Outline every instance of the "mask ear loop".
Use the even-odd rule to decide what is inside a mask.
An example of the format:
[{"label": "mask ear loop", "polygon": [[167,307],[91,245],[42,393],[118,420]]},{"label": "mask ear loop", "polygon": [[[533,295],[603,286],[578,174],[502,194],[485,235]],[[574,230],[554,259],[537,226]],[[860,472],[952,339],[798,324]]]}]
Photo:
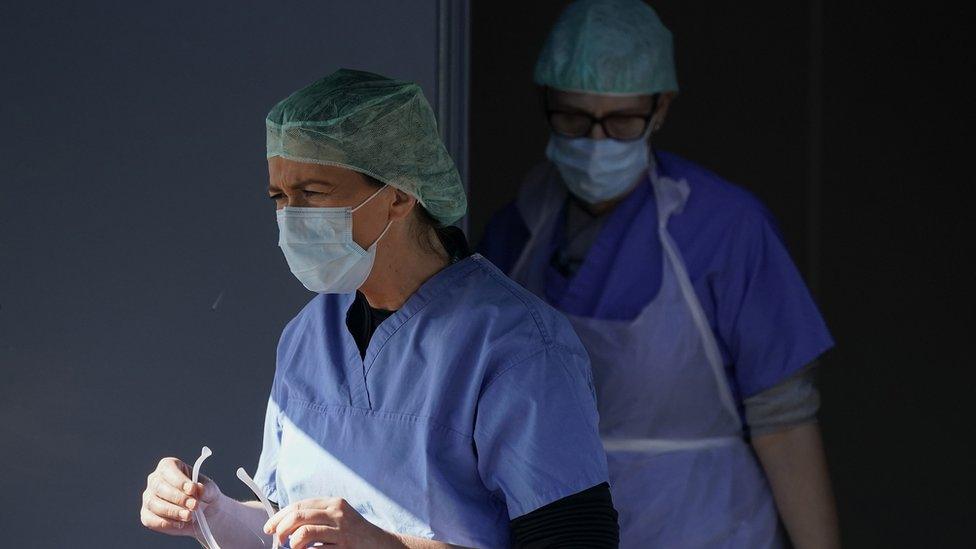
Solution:
[{"label": "mask ear loop", "polygon": [[[208,524],[205,516],[202,511],[194,511],[193,516],[199,525],[204,538],[204,545],[209,549],[221,549],[214,538]],[[205,445],[202,449],[201,454],[196,461],[193,467],[192,476],[192,481],[194,484],[198,483],[199,473],[202,465],[205,460],[212,455],[212,451]]]},{"label": "mask ear loop", "polygon": [[[384,185],[372,195],[350,211],[350,213],[354,213],[374,198],[384,190],[390,186],[388,185]],[[377,244],[390,229],[393,221],[391,220],[379,236],[370,247]]]},{"label": "mask ear loop", "polygon": [[384,230],[383,230],[379,236],[370,247],[375,246],[387,233],[391,227],[393,222],[392,220],[388,222],[388,223]]},{"label": "mask ear loop", "polygon": [[365,205],[378,195],[384,190],[388,187],[388,185],[384,185],[373,194],[357,206],[351,209],[351,213],[354,213]]},{"label": "mask ear loop", "polygon": [[[246,472],[242,466],[237,469],[237,477],[248,486],[249,489],[257,496],[264,508],[269,518],[269,519],[274,516],[274,510],[265,494],[261,489]],[[277,538],[273,538],[273,549],[278,549],[278,545]]]}]

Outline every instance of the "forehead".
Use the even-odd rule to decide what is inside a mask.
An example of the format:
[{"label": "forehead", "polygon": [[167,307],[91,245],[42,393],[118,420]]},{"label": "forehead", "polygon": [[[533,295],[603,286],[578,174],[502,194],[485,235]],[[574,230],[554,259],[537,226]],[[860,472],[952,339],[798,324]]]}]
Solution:
[{"label": "forehead", "polygon": [[269,176],[272,183],[278,185],[286,185],[305,180],[318,180],[338,185],[360,183],[364,183],[363,178],[359,173],[346,168],[335,166],[300,162],[276,156],[268,159]]},{"label": "forehead", "polygon": [[566,108],[578,110],[598,115],[605,113],[618,111],[639,112],[649,112],[653,105],[653,95],[614,95],[556,90],[547,90],[549,108]]}]

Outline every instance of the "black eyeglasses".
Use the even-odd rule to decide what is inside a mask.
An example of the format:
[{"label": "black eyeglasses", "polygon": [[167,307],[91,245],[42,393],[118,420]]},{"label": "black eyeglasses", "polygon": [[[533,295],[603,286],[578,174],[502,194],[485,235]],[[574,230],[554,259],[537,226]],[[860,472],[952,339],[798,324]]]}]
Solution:
[{"label": "black eyeglasses", "polygon": [[645,115],[612,113],[601,117],[596,117],[584,112],[550,109],[546,106],[547,120],[552,130],[561,135],[573,138],[584,137],[590,134],[594,125],[599,124],[604,134],[611,138],[624,141],[640,139],[644,135],[652,119],[657,106],[657,97],[655,94],[651,112]]}]

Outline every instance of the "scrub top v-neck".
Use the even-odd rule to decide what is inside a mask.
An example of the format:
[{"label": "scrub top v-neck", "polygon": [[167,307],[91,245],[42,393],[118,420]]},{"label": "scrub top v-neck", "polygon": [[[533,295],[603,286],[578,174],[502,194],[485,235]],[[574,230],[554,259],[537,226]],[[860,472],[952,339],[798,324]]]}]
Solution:
[{"label": "scrub top v-neck", "polygon": [[510,280],[483,258],[475,254],[446,268],[423,284],[400,309],[378,325],[362,357],[344,319],[355,294],[317,295],[285,329],[278,347],[276,372],[267,413],[263,450],[255,479],[272,499],[282,505],[312,497],[344,497],[369,521],[387,530],[470,546],[503,547],[509,545],[510,520],[608,480],[587,355],[568,322],[559,313]]}]

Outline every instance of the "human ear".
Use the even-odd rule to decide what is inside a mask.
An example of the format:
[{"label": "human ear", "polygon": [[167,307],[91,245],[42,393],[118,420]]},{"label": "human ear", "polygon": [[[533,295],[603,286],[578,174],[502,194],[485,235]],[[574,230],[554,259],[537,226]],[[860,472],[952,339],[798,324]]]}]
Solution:
[{"label": "human ear", "polygon": [[394,193],[394,199],[390,206],[390,220],[402,219],[409,215],[417,202],[416,198],[405,192],[391,187]]},{"label": "human ear", "polygon": [[658,94],[657,98],[655,110],[650,123],[651,123],[652,132],[655,132],[661,128],[668,114],[670,105],[676,94],[672,91]]}]

